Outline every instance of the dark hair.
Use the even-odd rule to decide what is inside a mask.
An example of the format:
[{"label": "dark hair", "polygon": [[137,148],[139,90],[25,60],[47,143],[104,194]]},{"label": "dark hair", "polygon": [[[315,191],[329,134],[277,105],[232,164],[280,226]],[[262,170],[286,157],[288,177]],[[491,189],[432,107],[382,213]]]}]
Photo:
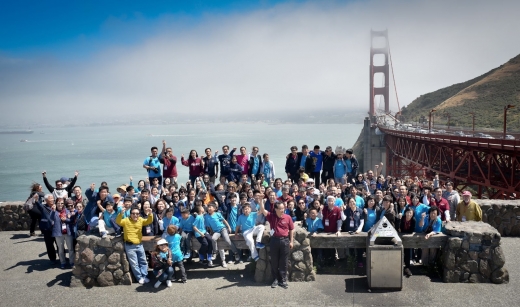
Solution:
[{"label": "dark hair", "polygon": [[297,146],[291,146],[290,148],[291,152],[293,150],[298,150]]},{"label": "dark hair", "polygon": [[187,159],[191,159],[191,153],[194,152],[195,152],[197,158],[198,156],[198,154],[196,150],[192,149],[193,150],[190,150],[189,158]]},{"label": "dark hair", "polygon": [[132,186],[128,186],[127,188],[126,186],[126,192],[131,192],[129,191],[136,189]]},{"label": "dark hair", "polygon": [[39,190],[39,188],[41,185],[37,183],[33,183],[30,188],[31,188],[31,192],[35,192]]},{"label": "dark hair", "polygon": [[138,206],[134,205],[133,204],[131,208],[130,209],[131,214],[133,210],[137,210],[140,211]]},{"label": "dark hair", "polygon": [[302,145],[302,151],[304,149],[308,149],[308,146],[306,145]]},{"label": "dark hair", "polygon": [[363,207],[368,208],[368,203],[370,200],[374,200],[374,197],[371,195],[370,195],[366,197],[365,202],[365,206]]},{"label": "dark hair", "polygon": [[314,211],[318,212],[317,208],[313,207],[310,207],[308,210],[309,214],[311,212],[309,211]]},{"label": "dark hair", "polygon": [[184,208],[180,211],[182,215],[183,214],[188,213],[189,215],[190,211],[188,209]]},{"label": "dark hair", "polygon": [[438,211],[437,212],[438,217],[440,214],[439,208],[438,207],[434,205],[433,207],[432,205],[428,211],[428,215],[429,214],[434,211]]},{"label": "dark hair", "polygon": [[384,201],[392,202],[393,200],[392,196],[387,195],[383,198],[383,202]]},{"label": "dark hair", "polygon": [[153,146],[153,148],[152,146],[150,150],[153,151],[154,149],[157,150],[159,149],[155,146]]},{"label": "dark hair", "polygon": [[258,190],[256,188],[253,192],[253,194],[263,194]]},{"label": "dark hair", "polygon": [[210,150],[211,152],[211,147],[210,149],[209,147],[204,150],[205,151]]},{"label": "dark hair", "polygon": [[109,206],[114,207],[114,202],[108,201],[107,203],[106,201],[105,207]]},{"label": "dark hair", "polygon": [[315,145],[314,148],[314,149],[318,149],[319,151],[320,147],[319,145]]},{"label": "dark hair", "polygon": [[224,145],[223,147],[222,145],[222,149],[226,148],[229,149],[229,146],[228,145]]},{"label": "dark hair", "polygon": [[171,207],[169,208],[165,211],[165,215],[171,212],[173,215],[174,211],[173,207]]},{"label": "dark hair", "polygon": [[247,193],[240,193],[239,198],[247,198]]},{"label": "dark hair", "polygon": [[106,190],[108,193],[109,189],[107,186],[100,186],[99,191],[100,193],[102,190]]},{"label": "dark hair", "polygon": [[283,203],[279,201],[276,201],[273,205],[275,209],[278,209],[281,204],[283,207]]},{"label": "dark hair", "polygon": [[81,186],[77,185],[75,186],[74,186],[72,190],[77,189],[75,188],[80,188],[81,190]]},{"label": "dark hair", "polygon": [[247,202],[243,204],[242,207],[243,208],[247,207],[251,207],[250,203]]},{"label": "dark hair", "polygon": [[150,190],[146,188],[145,188],[141,191],[141,195],[143,193],[150,193]]},{"label": "dark hair", "polygon": [[419,197],[416,193],[412,192],[411,191],[410,195],[409,195],[411,200],[415,199],[413,198],[418,198],[419,200]]},{"label": "dark hair", "polygon": [[437,190],[441,190],[441,191],[443,190],[439,187],[436,188],[432,191],[437,192]]}]

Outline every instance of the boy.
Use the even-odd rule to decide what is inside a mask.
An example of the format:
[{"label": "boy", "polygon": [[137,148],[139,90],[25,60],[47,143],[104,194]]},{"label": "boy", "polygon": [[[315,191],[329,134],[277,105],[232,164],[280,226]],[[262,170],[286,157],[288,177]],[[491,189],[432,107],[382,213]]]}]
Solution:
[{"label": "boy", "polygon": [[[162,220],[162,227],[164,230],[168,229],[169,224],[170,225],[174,225],[177,227],[181,226],[180,225],[179,221],[174,215],[174,209],[172,208],[168,208],[166,211],[165,215]],[[165,231],[163,234],[163,238],[165,238],[167,234]]]},{"label": "boy", "polygon": [[[241,235],[245,238],[246,243],[250,250],[252,259],[256,262],[259,258],[257,250],[257,248],[261,249],[265,247],[261,242],[265,226],[261,224],[255,226],[257,217],[257,212],[251,212],[251,206],[249,203],[245,203],[242,207],[243,214],[239,216],[236,227],[235,231],[236,235]],[[256,239],[256,249],[254,243],[253,236],[257,235]]]},{"label": "boy", "polygon": [[193,229],[193,223],[195,219],[193,215],[190,214],[189,210],[183,208],[181,211],[181,218],[179,222],[180,227],[181,231],[181,250],[183,251],[184,259],[189,259],[191,255],[191,239],[194,234]]},{"label": "boy", "polygon": [[121,210],[118,206],[117,210],[114,210],[114,203],[109,201],[106,204],[104,211],[100,213],[99,220],[99,224],[98,224],[100,235],[101,233],[102,238],[106,238],[108,234],[116,234],[116,238],[121,236],[121,227],[114,222]]},{"label": "boy", "polygon": [[170,248],[172,256],[172,260],[171,260],[173,268],[178,267],[181,274],[181,279],[182,283],[186,283],[186,274],[185,269],[183,263],[183,256],[180,248],[181,236],[177,233],[178,229],[177,225],[171,224],[167,228],[165,240],[168,242],[168,247]]},{"label": "boy", "polygon": [[[237,248],[235,246],[231,241],[229,237],[231,230],[230,226],[224,218],[221,213],[216,212],[216,206],[214,202],[213,202],[208,205],[208,214],[205,215],[204,221],[207,228],[213,232],[212,237],[213,250],[216,251],[218,248],[217,241],[220,237],[229,244],[232,251],[235,255],[235,259],[237,262],[241,260],[240,259]],[[227,267],[225,259],[225,253],[224,249],[219,249],[220,256],[222,261],[222,265],[225,269]],[[229,264],[234,263],[230,259]]]}]

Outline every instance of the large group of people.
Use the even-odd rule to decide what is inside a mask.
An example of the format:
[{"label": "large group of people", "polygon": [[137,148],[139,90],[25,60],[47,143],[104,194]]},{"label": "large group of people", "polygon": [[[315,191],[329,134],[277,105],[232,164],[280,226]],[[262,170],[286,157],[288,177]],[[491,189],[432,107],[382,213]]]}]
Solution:
[{"label": "large group of people", "polygon": [[[272,287],[287,287],[287,265],[289,253],[293,246],[294,223],[299,222],[312,236],[322,232],[343,235],[369,231],[382,217],[386,218],[397,231],[404,233],[424,233],[426,239],[442,231],[443,224],[453,221],[482,220],[481,208],[472,200],[470,191],[464,191],[461,198],[451,182],[440,182],[439,178],[395,178],[381,174],[382,163],[362,174],[352,149],[326,147],[323,152],[317,144],[311,151],[305,144],[299,149],[293,145],[286,158],[284,179],[276,176],[275,167],[267,152],[260,156],[258,147],[253,146],[250,152],[244,147],[230,149],[228,145],[222,146],[222,154],[207,147],[200,158],[196,150],[191,150],[187,158],[181,155],[180,164],[172,149],[163,141],[161,150],[151,147],[151,155],[144,159],[143,165],[147,176],[135,183],[130,176],[130,183],[117,186],[116,193],[111,193],[107,183],[103,181],[98,189],[93,182],[84,192],[77,182],[79,174],[76,170],[73,178],[59,178],[53,187],[47,180],[46,172],[42,173],[44,183],[49,192],[45,194],[40,184],[33,184],[25,207],[32,219],[29,235],[35,235],[35,227],[38,222],[50,260],[60,264],[61,268],[73,267],[76,238],[85,233],[97,233],[104,238],[108,236],[123,237],[127,257],[134,277],[141,284],[148,283],[148,267],[152,267],[157,278],[155,288],[164,283],[170,288],[174,279],[184,283],[187,279],[184,262],[196,259],[202,264],[213,267],[217,257],[224,268],[231,264],[258,260],[258,250],[265,247],[261,240],[266,224],[270,226],[270,255],[273,280]],[[363,268],[363,249],[313,249],[313,257],[318,264],[326,266],[351,256]],[[436,250],[415,250],[405,249],[403,274],[411,276],[410,265],[414,263],[427,264],[435,260]],[[142,236],[162,236],[155,251],[145,251],[142,244]],[[183,184],[177,182],[180,165],[188,167],[189,181]],[[238,250],[229,235],[243,236],[248,250]],[[193,237],[201,244],[197,251],[192,251],[191,241]],[[217,242],[225,241],[230,248],[226,260],[226,251]],[[180,273],[180,278],[175,278],[175,266]],[[65,251],[65,244],[68,250],[68,264]]]}]

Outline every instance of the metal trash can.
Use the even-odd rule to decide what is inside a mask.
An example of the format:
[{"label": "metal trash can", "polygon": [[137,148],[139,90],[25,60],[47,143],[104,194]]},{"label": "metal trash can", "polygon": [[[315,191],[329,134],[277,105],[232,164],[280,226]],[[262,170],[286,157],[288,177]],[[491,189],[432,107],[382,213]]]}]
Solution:
[{"label": "metal trash can", "polygon": [[403,277],[403,247],[402,242],[397,232],[384,216],[369,230],[367,238],[367,250],[366,254],[367,268],[368,289],[386,289],[401,290]]}]

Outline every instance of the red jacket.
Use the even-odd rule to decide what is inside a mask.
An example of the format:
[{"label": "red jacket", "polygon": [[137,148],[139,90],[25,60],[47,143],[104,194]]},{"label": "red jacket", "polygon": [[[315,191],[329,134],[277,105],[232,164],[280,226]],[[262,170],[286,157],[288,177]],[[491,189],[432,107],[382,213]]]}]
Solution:
[{"label": "red jacket", "polygon": [[194,159],[188,158],[190,159],[186,160],[183,158],[181,158],[181,163],[185,166],[189,167],[189,175],[192,176],[198,176],[203,175],[203,172],[202,161],[200,157],[198,157]]}]

